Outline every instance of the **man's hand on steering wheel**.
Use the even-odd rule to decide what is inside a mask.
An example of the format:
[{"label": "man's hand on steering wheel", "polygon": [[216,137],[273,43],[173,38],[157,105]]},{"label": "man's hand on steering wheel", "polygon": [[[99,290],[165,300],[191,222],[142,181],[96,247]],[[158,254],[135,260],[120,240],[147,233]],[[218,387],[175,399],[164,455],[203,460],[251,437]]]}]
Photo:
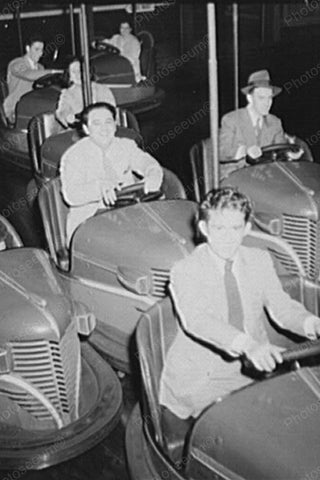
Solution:
[{"label": "man's hand on steering wheel", "polygon": [[102,191],[103,200],[106,206],[111,206],[115,204],[117,200],[117,196],[116,191],[121,189],[121,187],[120,186],[116,187],[112,186],[107,186],[103,188]]},{"label": "man's hand on steering wheel", "polygon": [[260,147],[256,145],[251,145],[247,150],[247,154],[250,158],[255,159],[257,159],[262,156],[262,151]]},{"label": "man's hand on steering wheel", "polygon": [[267,343],[261,344],[257,342],[253,342],[252,344],[245,349],[244,353],[247,359],[252,363],[255,368],[259,371],[271,372],[276,368],[277,364],[281,364],[283,361],[281,353],[286,349],[281,347]]}]

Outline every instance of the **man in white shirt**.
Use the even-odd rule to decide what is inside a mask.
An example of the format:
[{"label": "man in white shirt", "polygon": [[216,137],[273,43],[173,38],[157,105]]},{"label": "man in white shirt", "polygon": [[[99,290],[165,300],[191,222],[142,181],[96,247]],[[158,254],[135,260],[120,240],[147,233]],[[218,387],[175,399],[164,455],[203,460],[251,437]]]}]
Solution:
[{"label": "man in white shirt", "polygon": [[149,154],[138,147],[133,139],[115,137],[116,127],[116,110],[114,106],[103,102],[99,102],[86,107],[81,114],[81,123],[86,137],[81,139],[68,149],[62,156],[60,168],[62,188],[62,194],[66,203],[70,206],[67,222],[67,241],[69,242],[74,231],[83,221],[95,214],[97,210],[114,204],[116,200],[116,191],[123,187],[134,183],[134,173],[144,178],[144,189],[145,193],[159,190],[162,182],[163,172],[158,162]]},{"label": "man in white shirt", "polygon": [[26,54],[23,56],[12,60],[9,64],[7,70],[7,81],[9,93],[8,97],[4,101],[4,108],[6,116],[11,123],[14,123],[15,119],[15,109],[17,103],[23,95],[32,90],[32,85],[34,81],[45,75],[57,72],[57,70],[46,70],[39,62],[44,50],[44,42],[41,36],[37,35],[33,35],[26,43]]},{"label": "man in white shirt", "polygon": [[160,382],[160,403],[180,418],[196,417],[212,402],[234,390],[249,384],[252,380],[241,372],[241,357],[247,357],[258,370],[270,372],[282,361],[281,348],[269,342],[263,320],[264,308],[279,326],[300,335],[313,339],[320,335],[320,319],[306,310],[304,306],[285,293],[275,271],[271,257],[265,250],[242,246],[242,240],[250,229],[251,203],[246,196],[230,186],[209,193],[199,207],[198,228],[207,241],[198,246],[189,256],[175,264],[171,272],[170,291],[182,325],[167,354]]}]

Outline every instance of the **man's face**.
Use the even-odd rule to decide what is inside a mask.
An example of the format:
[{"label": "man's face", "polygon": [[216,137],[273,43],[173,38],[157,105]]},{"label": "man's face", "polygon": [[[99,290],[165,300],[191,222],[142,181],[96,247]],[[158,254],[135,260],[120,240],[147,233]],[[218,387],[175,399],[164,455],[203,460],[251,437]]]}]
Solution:
[{"label": "man's face", "polygon": [[27,45],[26,49],[28,57],[35,63],[37,63],[43,54],[44,48],[44,43],[39,41],[40,42],[37,41],[33,43],[32,44],[31,46]]},{"label": "man's face", "polygon": [[207,237],[207,241],[209,246],[215,254],[225,260],[233,258],[240,246],[244,237],[249,231],[251,226],[250,223],[245,223],[244,212],[230,208],[216,210],[212,209],[210,215],[208,222],[200,222],[199,226],[203,234]]},{"label": "man's face", "polygon": [[131,33],[131,29],[130,25],[126,22],[120,24],[120,34],[123,36],[127,36]]},{"label": "man's face", "polygon": [[116,125],[111,112],[105,108],[98,108],[89,112],[88,123],[86,132],[91,138],[95,143],[103,147],[108,146],[111,142],[114,136],[116,129]]},{"label": "man's face", "polygon": [[248,100],[257,114],[257,115],[264,116],[268,114],[270,110],[273,101],[272,90],[271,88],[260,87],[254,89],[252,93],[248,95]]}]

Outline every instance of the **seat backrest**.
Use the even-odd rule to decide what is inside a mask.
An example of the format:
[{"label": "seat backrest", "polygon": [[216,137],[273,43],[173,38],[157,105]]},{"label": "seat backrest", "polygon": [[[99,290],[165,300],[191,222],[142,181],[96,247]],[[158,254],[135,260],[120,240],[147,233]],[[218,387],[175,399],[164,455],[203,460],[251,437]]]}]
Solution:
[{"label": "seat backrest", "polygon": [[311,150],[309,146],[306,141],[303,140],[296,136],[294,142],[303,149],[303,153],[304,152],[302,157],[301,160],[314,162],[314,159]]},{"label": "seat backrest", "polygon": [[41,173],[41,147],[45,140],[49,137],[63,131],[63,127],[58,123],[53,112],[46,112],[32,118],[29,123],[28,128],[28,135],[29,149],[34,170],[34,172],[40,175]]},{"label": "seat backrest", "polygon": [[9,94],[8,85],[4,74],[0,74],[0,100],[2,104],[3,102],[8,95]]},{"label": "seat backrest", "polygon": [[165,444],[161,424],[161,408],[159,402],[159,395],[160,379],[167,353],[178,331],[178,321],[173,309],[170,297],[166,297],[163,301],[157,303],[144,313],[139,321],[136,332],[136,337],[141,371],[142,375],[144,392],[144,418],[145,422],[152,426],[155,439],[159,445],[165,448]]},{"label": "seat backrest", "polygon": [[135,130],[138,133],[140,133],[140,127],[137,119],[133,113],[126,109],[125,109],[118,107],[117,110],[117,125]]},{"label": "seat backrest", "polygon": [[0,215],[0,251],[7,249],[23,247],[23,243],[19,235],[14,228],[6,218]]},{"label": "seat backrest", "polygon": [[137,37],[140,41],[141,45],[140,62],[141,74],[149,78],[155,73],[154,50],[154,38],[152,34],[148,31],[144,30],[137,33]]},{"label": "seat backrest", "polygon": [[205,195],[212,189],[214,185],[213,170],[213,158],[212,145],[210,139],[208,138],[192,146],[190,150],[190,158],[193,184],[195,200],[198,202],[202,201]]},{"label": "seat backrest", "polygon": [[8,122],[4,111],[3,104],[3,103],[5,99],[8,95],[8,86],[5,78],[4,74],[0,76],[0,125],[5,127],[9,127]]},{"label": "seat backrest", "polygon": [[187,199],[186,192],[182,183],[175,173],[163,167],[163,180],[161,190],[167,200],[182,199]]},{"label": "seat backrest", "polygon": [[43,184],[39,193],[39,204],[47,242],[48,244],[50,255],[57,266],[64,271],[68,271],[70,267],[69,254],[67,246],[66,231],[66,222],[69,209],[62,198],[61,189],[61,181],[59,177],[57,177]]}]

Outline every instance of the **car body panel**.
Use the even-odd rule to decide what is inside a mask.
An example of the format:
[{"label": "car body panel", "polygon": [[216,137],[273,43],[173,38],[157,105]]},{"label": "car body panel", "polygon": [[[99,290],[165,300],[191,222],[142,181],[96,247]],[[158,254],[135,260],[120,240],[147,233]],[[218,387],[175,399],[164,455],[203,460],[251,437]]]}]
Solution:
[{"label": "car body panel", "polygon": [[[85,338],[91,333],[95,323],[93,315],[84,304],[67,295],[64,285],[46,252],[39,249],[22,247],[17,236],[16,248],[0,252],[0,297],[1,301],[0,330],[0,468],[21,470],[42,469],[74,457],[93,447],[112,431],[120,419],[122,404],[122,392],[120,382],[112,369],[91,346]],[[12,237],[14,229],[0,216],[1,231],[4,236],[5,228]],[[79,332],[83,336],[80,343]]]},{"label": "car body panel", "polygon": [[[315,366],[271,378],[232,394],[209,408],[198,420],[190,438],[190,453],[192,458],[195,451],[199,451],[249,480],[272,480],[276,478],[295,480],[307,477],[310,472],[317,471],[320,453],[318,408],[319,404],[319,366]],[[195,454],[189,465],[191,475],[197,471],[197,462]]]}]

